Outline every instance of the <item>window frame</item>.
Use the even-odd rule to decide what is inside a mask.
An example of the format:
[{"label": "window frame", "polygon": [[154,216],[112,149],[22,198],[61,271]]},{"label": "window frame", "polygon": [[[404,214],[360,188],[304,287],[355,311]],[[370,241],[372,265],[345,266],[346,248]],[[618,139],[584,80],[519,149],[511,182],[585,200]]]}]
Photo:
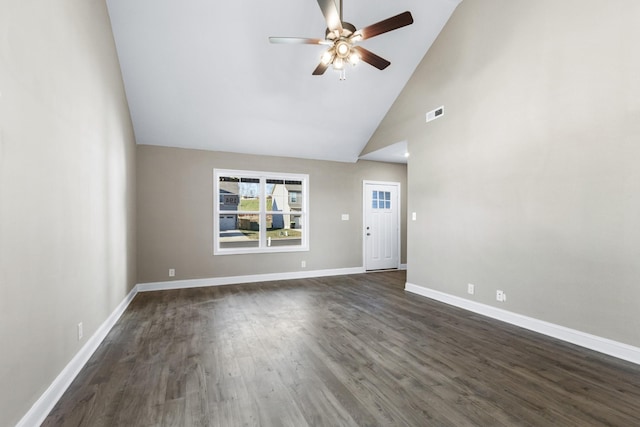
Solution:
[{"label": "window frame", "polygon": [[[213,168],[213,255],[231,255],[265,253],[298,252],[309,250],[309,237],[310,233],[309,220],[309,175],[303,174],[257,171]],[[259,219],[259,235],[257,247],[221,248],[220,243],[220,215],[238,215],[255,214],[257,211],[229,210],[220,209],[220,178],[225,176],[255,179],[259,179],[259,207],[257,212]],[[301,181],[300,197],[302,197],[301,211],[282,211],[281,215],[293,215],[300,216],[300,221],[302,225],[302,235],[300,245],[282,245],[268,246],[267,231],[267,215],[272,215],[274,211],[267,211],[267,186],[267,180]]]}]

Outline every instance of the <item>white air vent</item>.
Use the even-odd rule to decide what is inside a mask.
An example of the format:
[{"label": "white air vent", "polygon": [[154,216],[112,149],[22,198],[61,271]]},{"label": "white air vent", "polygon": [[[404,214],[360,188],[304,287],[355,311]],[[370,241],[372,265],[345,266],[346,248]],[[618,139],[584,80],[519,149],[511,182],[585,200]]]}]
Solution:
[{"label": "white air vent", "polygon": [[429,122],[438,118],[444,115],[444,105],[426,113],[426,122]]}]

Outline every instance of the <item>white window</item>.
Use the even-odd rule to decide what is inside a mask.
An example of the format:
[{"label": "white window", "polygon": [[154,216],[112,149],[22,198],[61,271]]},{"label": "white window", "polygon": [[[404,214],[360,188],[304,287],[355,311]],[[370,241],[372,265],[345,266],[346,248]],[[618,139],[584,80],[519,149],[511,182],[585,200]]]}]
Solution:
[{"label": "white window", "polygon": [[308,175],[265,172],[214,169],[214,255],[268,252],[308,251],[309,222],[308,217]]}]

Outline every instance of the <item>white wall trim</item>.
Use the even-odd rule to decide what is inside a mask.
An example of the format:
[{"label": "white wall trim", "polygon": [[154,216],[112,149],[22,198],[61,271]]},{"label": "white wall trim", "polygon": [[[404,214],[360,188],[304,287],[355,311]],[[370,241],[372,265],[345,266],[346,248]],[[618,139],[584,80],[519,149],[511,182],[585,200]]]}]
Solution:
[{"label": "white wall trim", "polygon": [[41,425],[58,401],[85,365],[120,317],[138,292],[136,285],[125,298],[87,341],[55,379],[47,389],[18,423],[15,427],[29,427]]},{"label": "white wall trim", "polygon": [[404,264],[400,263],[398,269],[401,270],[407,270],[407,264]]},{"label": "white wall trim", "polygon": [[640,365],[640,348],[565,327],[501,309],[420,286],[407,282],[404,290],[426,297],[514,325],[555,338],[602,353]]},{"label": "white wall trim", "polygon": [[200,287],[217,286],[237,284],[297,279],[355,274],[365,273],[364,267],[349,268],[318,270],[260,274],[241,276],[234,276],[210,278],[156,282],[137,284],[138,292],[193,288]]}]

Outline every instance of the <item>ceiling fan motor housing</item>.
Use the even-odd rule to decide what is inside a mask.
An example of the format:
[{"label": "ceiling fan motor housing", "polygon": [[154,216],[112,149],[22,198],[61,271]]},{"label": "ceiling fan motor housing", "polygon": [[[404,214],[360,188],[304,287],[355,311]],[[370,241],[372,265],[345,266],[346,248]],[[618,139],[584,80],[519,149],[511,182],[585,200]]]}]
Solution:
[{"label": "ceiling fan motor housing", "polygon": [[352,34],[356,32],[356,28],[353,24],[346,22],[342,22],[342,26],[343,30],[341,34],[337,34],[336,35],[337,31],[332,31],[327,27],[325,34],[325,38],[330,41],[334,41],[340,38],[349,38]]}]

